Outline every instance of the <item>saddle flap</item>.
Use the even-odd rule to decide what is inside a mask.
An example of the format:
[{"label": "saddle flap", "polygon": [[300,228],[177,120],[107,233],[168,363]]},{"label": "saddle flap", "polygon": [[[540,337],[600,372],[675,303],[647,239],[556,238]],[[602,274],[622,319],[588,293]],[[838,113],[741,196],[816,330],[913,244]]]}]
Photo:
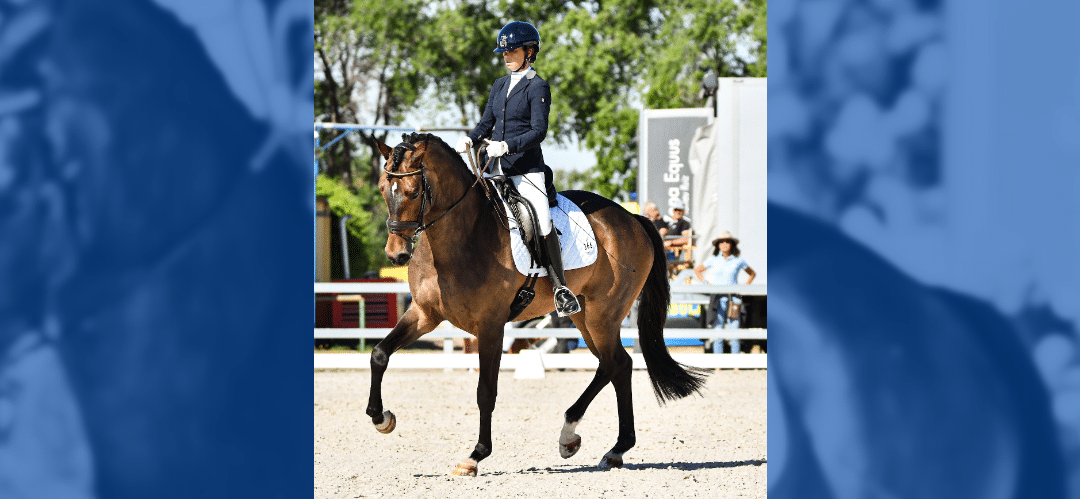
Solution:
[{"label": "saddle flap", "polygon": [[[578,206],[559,193],[557,197],[558,205],[550,210],[554,229],[559,236],[564,270],[571,270],[589,266],[596,261],[599,248],[591,225],[588,219]],[[511,246],[517,270],[523,275],[538,274],[542,277],[547,275],[547,270],[533,261],[529,250],[524,243],[519,230],[511,230]]]},{"label": "saddle flap", "polygon": [[542,267],[542,260],[540,235],[542,231],[538,225],[538,218],[531,204],[521,195],[513,184],[504,176],[493,177],[499,188],[499,192],[511,216],[508,222],[510,230],[518,229],[532,260],[531,267]]}]

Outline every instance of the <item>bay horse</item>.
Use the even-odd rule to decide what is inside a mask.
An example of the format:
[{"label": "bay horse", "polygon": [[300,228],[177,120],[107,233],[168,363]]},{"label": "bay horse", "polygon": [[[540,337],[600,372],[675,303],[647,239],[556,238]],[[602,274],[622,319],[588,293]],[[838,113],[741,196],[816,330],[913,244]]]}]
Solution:
[{"label": "bay horse", "polygon": [[[472,453],[455,467],[454,475],[477,476],[478,462],[492,454],[491,425],[496,396],[505,325],[510,318],[511,301],[527,278],[516,270],[510,248],[511,238],[503,211],[485,195],[484,184],[455,151],[437,136],[413,133],[394,148],[375,140],[386,162],[378,184],[388,209],[388,238],[384,253],[397,265],[409,264],[409,281],[413,302],[392,331],[373,348],[370,358],[371,377],[370,396],[366,411],[378,431],[389,434],[396,427],[396,417],[382,406],[381,383],[391,354],[431,331],[444,320],[478,338],[479,366],[477,401],[480,412],[479,439]],[[617,441],[597,465],[602,469],[623,466],[623,454],[636,444],[631,388],[632,359],[622,346],[619,327],[640,294],[641,298],[638,314],[639,341],[658,403],[685,397],[702,389],[706,376],[704,371],[677,363],[668,353],[663,337],[670,292],[662,239],[651,222],[594,193],[568,190],[562,194],[582,208],[593,228],[599,248],[597,260],[587,267],[566,271],[567,284],[582,303],[582,310],[570,317],[599,365],[590,384],[566,412],[559,443],[561,457],[568,458],[580,450],[581,438],[574,431],[594,397],[610,382],[616,391],[619,425]],[[554,310],[552,287],[547,277],[537,280],[535,300],[519,315],[526,318],[544,315]]]}]

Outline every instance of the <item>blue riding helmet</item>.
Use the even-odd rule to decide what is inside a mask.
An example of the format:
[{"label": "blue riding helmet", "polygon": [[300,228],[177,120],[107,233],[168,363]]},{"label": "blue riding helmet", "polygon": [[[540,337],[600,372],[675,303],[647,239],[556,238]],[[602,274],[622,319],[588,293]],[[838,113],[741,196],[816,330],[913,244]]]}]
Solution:
[{"label": "blue riding helmet", "polygon": [[497,46],[493,52],[498,53],[509,51],[525,46],[535,46],[535,51],[530,58],[530,62],[534,62],[536,53],[540,52],[540,47],[541,39],[538,30],[530,23],[519,21],[512,21],[504,26],[501,30],[496,41]]}]

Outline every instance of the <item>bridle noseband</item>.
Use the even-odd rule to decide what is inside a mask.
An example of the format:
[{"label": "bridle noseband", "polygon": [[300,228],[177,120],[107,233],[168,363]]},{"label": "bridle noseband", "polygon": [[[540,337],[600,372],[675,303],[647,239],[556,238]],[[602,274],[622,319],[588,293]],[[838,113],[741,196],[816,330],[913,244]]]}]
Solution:
[{"label": "bridle noseband", "polygon": [[[386,223],[389,233],[399,236],[415,244],[422,233],[446,215],[461,203],[476,184],[476,181],[467,189],[463,195],[440,216],[425,225],[424,221],[431,196],[431,187],[426,175],[426,166],[421,155],[419,169],[409,172],[401,173],[392,171],[384,166],[384,170],[388,178],[402,178],[417,175],[421,175],[421,203],[418,221],[401,221],[391,220],[389,215]],[[394,148],[402,148],[415,151],[415,147],[411,144],[403,142]],[[403,231],[415,230],[411,238],[403,234]]]},{"label": "bridle noseband", "polygon": [[410,239],[402,233],[402,231],[415,230],[414,235],[411,240],[414,244],[424,229],[430,226],[423,223],[427,205],[430,198],[430,191],[425,172],[425,166],[421,158],[420,169],[406,173],[398,173],[385,170],[389,178],[401,178],[421,174],[421,181],[422,189],[419,221],[398,221],[392,220],[389,216],[386,223],[389,233],[397,235],[407,239]]}]

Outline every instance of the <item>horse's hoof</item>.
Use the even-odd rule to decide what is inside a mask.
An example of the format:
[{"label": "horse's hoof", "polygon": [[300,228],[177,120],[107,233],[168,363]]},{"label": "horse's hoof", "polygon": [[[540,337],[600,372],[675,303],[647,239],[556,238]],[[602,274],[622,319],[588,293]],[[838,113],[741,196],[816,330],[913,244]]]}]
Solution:
[{"label": "horse's hoof", "polygon": [[383,418],[384,420],[382,424],[376,424],[375,427],[377,431],[384,434],[388,434],[392,432],[396,427],[396,419],[395,415],[391,412],[387,410],[383,412]]},{"label": "horse's hoof", "polygon": [[570,442],[566,444],[560,443],[560,454],[563,459],[569,458],[577,453],[581,446],[581,439],[580,435],[575,434],[575,438]]},{"label": "horse's hoof", "polygon": [[466,459],[457,465],[456,469],[451,473],[455,476],[469,476],[473,477],[477,476],[478,468],[476,461],[470,459]]},{"label": "horse's hoof", "polygon": [[619,468],[623,466],[623,460],[621,456],[617,456],[612,454],[606,454],[598,465],[598,468],[601,469]]}]

